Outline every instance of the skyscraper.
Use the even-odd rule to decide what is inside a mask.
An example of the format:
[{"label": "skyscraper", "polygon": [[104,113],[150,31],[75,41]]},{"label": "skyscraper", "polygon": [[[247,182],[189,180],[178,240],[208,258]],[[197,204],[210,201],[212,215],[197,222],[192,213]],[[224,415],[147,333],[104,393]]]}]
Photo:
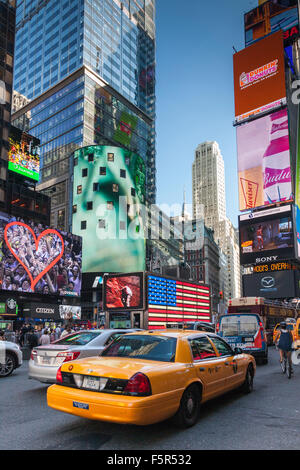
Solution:
[{"label": "skyscraper", "polygon": [[5,196],[7,192],[6,182],[7,178],[7,164],[9,145],[9,133],[11,112],[12,92],[13,70],[14,37],[15,31],[15,0],[0,0],[0,81],[0,208],[6,210],[6,203]]},{"label": "skyscraper", "polygon": [[[220,284],[225,286],[224,291],[224,300],[227,301],[226,296],[232,297],[240,297],[241,279],[239,257],[239,246],[235,230],[232,223],[226,216],[225,181],[225,176],[224,161],[218,143],[214,141],[201,143],[195,151],[195,158],[192,169],[193,187],[193,213],[195,218],[201,218],[201,213],[204,214],[204,222],[206,226],[214,231],[214,238],[227,258],[227,279],[220,279]],[[224,277],[224,269],[220,274]]]},{"label": "skyscraper", "polygon": [[146,194],[149,202],[155,202],[156,193],[155,170],[155,0],[138,1],[128,0],[121,3],[116,0],[23,0],[18,3],[16,17],[16,35],[14,88],[18,94],[30,101],[25,107],[16,111],[13,117],[15,125],[39,138],[41,142],[41,176],[38,188],[52,197],[52,224],[68,229],[71,217],[68,211],[68,202],[71,194],[72,164],[70,154],[79,147],[96,144],[105,145],[117,145],[139,154],[146,163]]},{"label": "skyscraper", "polygon": [[210,228],[213,228],[215,221],[220,221],[226,219],[225,183],[224,162],[218,143],[214,141],[212,142],[205,142],[199,145],[195,152],[195,158],[192,169],[193,206],[193,214],[194,218],[203,217],[202,206],[203,204],[205,225]]}]

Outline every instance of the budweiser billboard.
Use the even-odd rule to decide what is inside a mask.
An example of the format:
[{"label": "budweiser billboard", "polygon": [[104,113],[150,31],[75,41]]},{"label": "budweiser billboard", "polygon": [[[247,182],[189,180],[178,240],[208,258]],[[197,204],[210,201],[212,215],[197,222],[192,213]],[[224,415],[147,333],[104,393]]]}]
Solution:
[{"label": "budweiser billboard", "polygon": [[237,127],[238,176],[239,180],[239,207],[241,211],[269,205],[278,202],[286,202],[292,200],[292,190],[290,157],[288,115],[286,109],[281,109],[270,114],[241,125]]},{"label": "budweiser billboard", "polygon": [[285,69],[283,39],[283,32],[279,31],[275,33],[233,55],[234,71],[235,114],[235,119],[237,123],[247,120],[258,115],[279,107],[287,102],[286,101]]}]

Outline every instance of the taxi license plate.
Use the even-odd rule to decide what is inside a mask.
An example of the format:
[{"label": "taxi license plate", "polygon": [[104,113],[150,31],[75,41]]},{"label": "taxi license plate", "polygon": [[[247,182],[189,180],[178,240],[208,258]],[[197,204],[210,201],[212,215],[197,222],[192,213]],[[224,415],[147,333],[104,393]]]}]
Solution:
[{"label": "taxi license plate", "polygon": [[87,410],[89,409],[89,404],[78,402],[73,402],[73,407],[74,407]]},{"label": "taxi license plate", "polygon": [[94,390],[99,390],[100,383],[100,379],[96,377],[84,377],[82,387]]},{"label": "taxi license plate", "polygon": [[249,338],[245,338],[244,341],[248,343],[251,342],[249,343],[253,343],[253,338],[251,337],[247,337]]}]

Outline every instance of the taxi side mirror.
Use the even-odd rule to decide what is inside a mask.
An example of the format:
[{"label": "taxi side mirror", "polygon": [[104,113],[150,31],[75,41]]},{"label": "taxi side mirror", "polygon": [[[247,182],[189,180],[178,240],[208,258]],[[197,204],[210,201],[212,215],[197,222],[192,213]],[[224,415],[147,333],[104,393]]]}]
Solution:
[{"label": "taxi side mirror", "polygon": [[240,348],[236,347],[234,350],[234,354],[236,355],[243,354],[243,350]]}]

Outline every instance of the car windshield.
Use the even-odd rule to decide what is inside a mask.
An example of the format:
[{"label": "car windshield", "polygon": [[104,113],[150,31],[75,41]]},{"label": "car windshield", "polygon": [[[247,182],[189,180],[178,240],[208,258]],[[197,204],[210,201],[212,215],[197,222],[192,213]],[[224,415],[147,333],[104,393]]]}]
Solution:
[{"label": "car windshield", "polygon": [[64,345],[79,345],[83,346],[87,344],[101,334],[101,332],[78,332],[65,337],[58,340],[53,343],[53,344]]},{"label": "car windshield", "polygon": [[166,362],[173,362],[175,358],[175,354],[177,341],[175,338],[157,336],[143,335],[127,335],[118,338],[110,345],[105,350],[101,356],[114,357],[126,357],[136,359],[142,359]]},{"label": "car windshield", "polygon": [[233,336],[238,336],[246,334],[255,334],[257,331],[259,326],[257,317],[254,315],[228,315],[228,316],[221,318],[220,331],[224,337]]}]

